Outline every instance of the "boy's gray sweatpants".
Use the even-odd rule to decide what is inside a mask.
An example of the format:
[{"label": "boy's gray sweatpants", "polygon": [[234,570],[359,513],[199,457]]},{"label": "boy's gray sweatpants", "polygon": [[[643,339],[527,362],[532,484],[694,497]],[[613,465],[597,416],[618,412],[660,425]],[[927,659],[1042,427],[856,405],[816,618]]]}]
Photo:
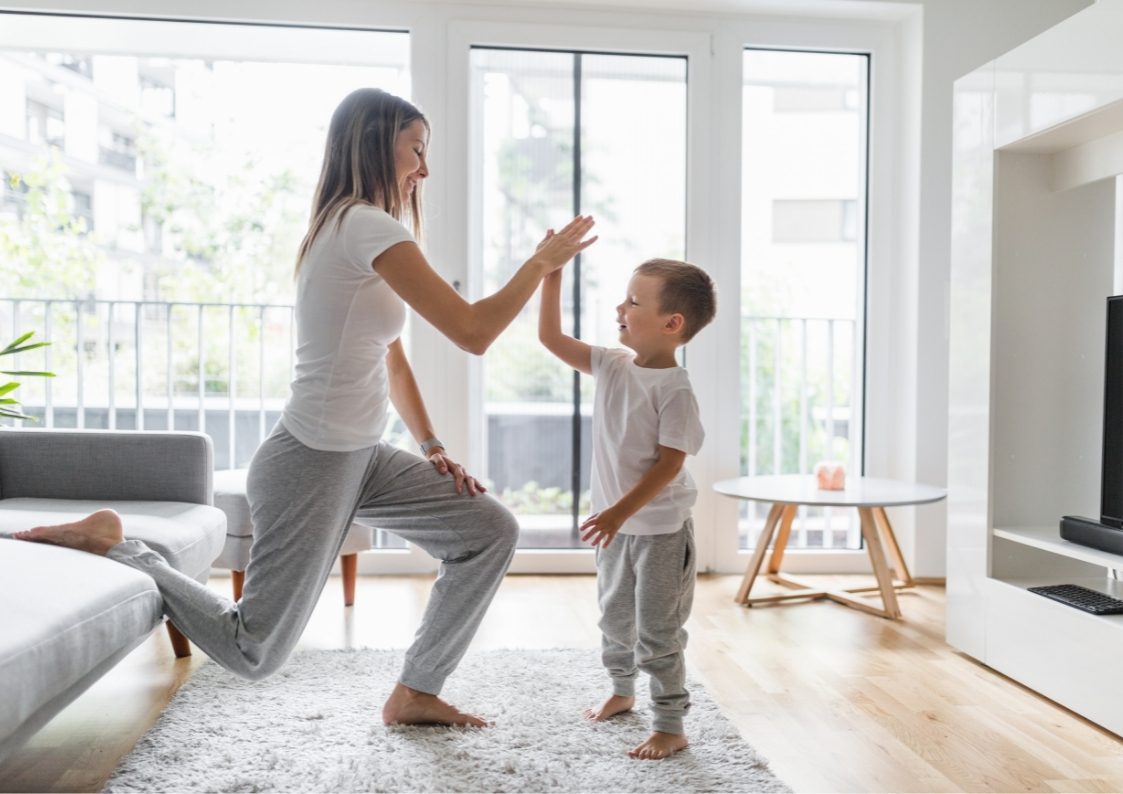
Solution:
[{"label": "boy's gray sweatpants", "polygon": [[672,533],[648,536],[617,534],[607,548],[597,547],[599,605],[601,610],[602,660],[612,680],[614,694],[634,697],[637,668],[649,674],[654,730],[674,734],[683,734],[683,717],[690,705],[689,694],[685,687],[685,648],[688,635],[684,627],[692,606],[696,571],[693,523],[689,518],[680,530]]},{"label": "boy's gray sweatpants", "polygon": [[246,487],[255,532],[241,600],[237,603],[171,568],[162,557],[137,540],[127,540],[111,549],[107,556],[149,574],[157,582],[168,618],[219,665],[250,679],[261,679],[280,668],[301,636],[343,544],[345,533],[356,515],[419,546],[442,561],[422,623],[406,656],[400,682],[413,689],[436,694],[462,657],[513,557],[519,526],[511,513],[490,495],[456,494],[453,477],[440,474],[430,462],[385,443],[353,452],[318,451],[303,445],[280,424],[254,455]]}]

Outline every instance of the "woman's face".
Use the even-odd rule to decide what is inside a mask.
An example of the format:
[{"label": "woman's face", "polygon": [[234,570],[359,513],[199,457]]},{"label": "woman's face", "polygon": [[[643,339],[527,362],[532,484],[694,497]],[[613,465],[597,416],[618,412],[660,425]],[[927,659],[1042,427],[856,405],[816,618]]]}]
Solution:
[{"label": "woman's face", "polygon": [[395,164],[396,178],[402,203],[407,203],[417,184],[428,175],[426,160],[427,154],[428,130],[422,119],[417,119],[398,134],[395,146]]}]

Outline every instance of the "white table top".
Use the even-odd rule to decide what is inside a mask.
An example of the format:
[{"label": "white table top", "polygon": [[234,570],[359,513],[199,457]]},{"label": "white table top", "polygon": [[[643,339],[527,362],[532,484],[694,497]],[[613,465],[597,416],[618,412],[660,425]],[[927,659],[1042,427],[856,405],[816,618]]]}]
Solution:
[{"label": "white table top", "polygon": [[764,475],[738,478],[716,482],[713,487],[718,493],[737,498],[771,503],[826,506],[879,507],[923,504],[943,500],[947,494],[943,488],[888,479],[847,476],[845,491],[819,490],[814,474],[798,475]]}]

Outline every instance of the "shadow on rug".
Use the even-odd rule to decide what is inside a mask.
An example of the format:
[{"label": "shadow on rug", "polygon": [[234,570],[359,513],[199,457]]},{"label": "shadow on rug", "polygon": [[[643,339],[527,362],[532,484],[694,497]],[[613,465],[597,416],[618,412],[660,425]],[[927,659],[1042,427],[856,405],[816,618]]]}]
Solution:
[{"label": "shadow on rug", "polygon": [[275,676],[261,682],[244,682],[211,662],[200,668],[178,693],[154,727],[123,760],[106,784],[106,791],[238,792],[247,791],[322,792],[353,791],[390,792],[789,792],[745,742],[696,681],[689,682],[693,704],[685,722],[692,746],[664,761],[634,761],[625,754],[650,733],[645,676],[637,683],[637,710],[604,723],[587,723],[580,714],[609,694],[609,686],[595,650],[517,650],[470,652],[442,694],[452,703],[495,720],[495,728],[477,730],[428,727],[385,727],[380,720],[381,704],[397,678],[403,652],[366,649],[297,652]]}]

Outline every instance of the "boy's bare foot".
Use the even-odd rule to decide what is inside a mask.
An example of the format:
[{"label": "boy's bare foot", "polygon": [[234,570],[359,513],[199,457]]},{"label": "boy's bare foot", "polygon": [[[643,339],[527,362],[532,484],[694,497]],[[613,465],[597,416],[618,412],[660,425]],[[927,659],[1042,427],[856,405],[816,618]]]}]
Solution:
[{"label": "boy's bare foot", "polygon": [[663,759],[687,747],[688,740],[685,734],[674,734],[655,731],[649,738],[628,753],[629,757],[638,759],[651,760]]},{"label": "boy's bare foot", "polygon": [[434,695],[417,691],[398,683],[384,705],[382,714],[383,722],[387,725],[439,725],[469,727],[491,727],[492,723],[478,716],[465,713]]},{"label": "boy's bare foot", "polygon": [[605,721],[618,714],[632,709],[636,700],[631,696],[624,696],[613,694],[603,703],[599,709],[590,708],[585,710],[584,714],[585,718],[591,721]]},{"label": "boy's bare foot", "polygon": [[10,536],[15,539],[57,545],[105,556],[108,550],[124,540],[121,518],[114,510],[104,509],[95,512],[76,522],[37,527],[27,530],[14,533]]}]

